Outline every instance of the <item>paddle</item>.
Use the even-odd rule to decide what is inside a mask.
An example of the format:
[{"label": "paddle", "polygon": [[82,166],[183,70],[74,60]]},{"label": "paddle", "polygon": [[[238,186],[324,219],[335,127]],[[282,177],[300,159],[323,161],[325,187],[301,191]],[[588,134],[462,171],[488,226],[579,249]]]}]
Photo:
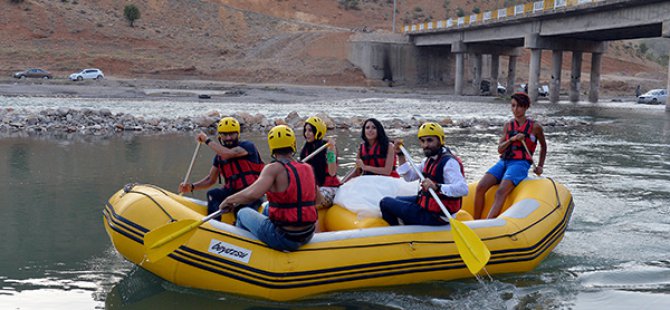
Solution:
[{"label": "paddle", "polygon": [[[145,234],[144,239],[144,245],[145,255],[148,261],[155,262],[161,259],[174,251],[191,238],[195,232],[197,227],[206,222],[221,215],[223,213],[222,209],[217,211],[200,220],[186,219],[166,224]],[[327,148],[329,144],[326,143],[304,159],[302,162],[304,162]]]},{"label": "paddle", "polygon": [[348,173],[343,177],[341,182],[344,183],[348,181],[349,179],[358,168],[357,164],[356,166],[355,164],[354,167],[350,169]]},{"label": "paddle", "polygon": [[[461,257],[471,273],[475,275],[486,265],[490,257],[490,252],[486,246],[470,227],[455,219],[448,211],[432,188],[428,188],[430,193],[440,207],[443,213],[448,217],[452,230],[455,242],[459,253]],[[407,161],[419,177],[422,182],[425,178],[414,163],[408,151],[401,145],[400,149],[403,153]]]},{"label": "paddle", "polygon": [[531,159],[531,163],[532,163],[534,169],[534,173],[537,175],[538,175],[536,171],[537,170],[537,166],[536,165],[532,159],[532,154],[530,153],[524,140],[521,140],[521,142],[526,152]]},{"label": "paddle", "polygon": [[304,163],[311,159],[319,153],[326,149],[326,148],[330,146],[330,145],[331,144],[327,143],[318,148],[312,153],[300,161],[303,163]]},{"label": "paddle", "polygon": [[178,248],[183,244],[190,239],[192,235],[196,232],[195,228],[208,221],[219,216],[223,213],[222,209],[217,211],[200,220],[186,219],[166,224],[145,234],[144,239],[144,243],[145,255],[148,261],[155,262],[166,256]]},{"label": "paddle", "polygon": [[[197,143],[196,147],[186,174],[183,183],[185,184],[187,183],[191,173],[193,166],[201,145],[201,143]],[[183,195],[182,191],[178,194]]]}]

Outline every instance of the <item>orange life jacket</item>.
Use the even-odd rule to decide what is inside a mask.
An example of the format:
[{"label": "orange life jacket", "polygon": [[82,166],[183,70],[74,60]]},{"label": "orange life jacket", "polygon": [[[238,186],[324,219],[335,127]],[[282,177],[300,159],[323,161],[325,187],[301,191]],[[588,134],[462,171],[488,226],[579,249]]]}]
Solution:
[{"label": "orange life jacket", "polygon": [[284,192],[266,192],[269,203],[269,218],[278,225],[286,225],[299,226],[313,224],[317,221],[316,198],[316,187],[314,175],[311,166],[307,164],[292,161],[288,162],[281,162],[287,171],[289,186]]}]

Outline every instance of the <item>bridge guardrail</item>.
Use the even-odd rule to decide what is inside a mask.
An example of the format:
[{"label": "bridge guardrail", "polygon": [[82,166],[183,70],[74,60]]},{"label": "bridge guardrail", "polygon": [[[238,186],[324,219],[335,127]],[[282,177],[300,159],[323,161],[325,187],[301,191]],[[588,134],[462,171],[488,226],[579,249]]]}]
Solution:
[{"label": "bridge guardrail", "polygon": [[540,14],[545,12],[558,11],[595,2],[605,1],[603,0],[544,0],[507,7],[454,18],[417,24],[406,25],[402,28],[404,33],[410,33],[435,31],[440,29],[461,28],[476,24],[488,23],[515,18],[521,18],[531,14]]}]

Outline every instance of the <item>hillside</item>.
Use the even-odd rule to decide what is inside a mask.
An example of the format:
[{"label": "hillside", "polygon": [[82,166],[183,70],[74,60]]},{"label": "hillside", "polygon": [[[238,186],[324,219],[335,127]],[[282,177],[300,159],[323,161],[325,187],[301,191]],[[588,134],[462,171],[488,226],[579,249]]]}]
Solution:
[{"label": "hillside", "polygon": [[[0,0],[0,73],[5,76],[27,67],[43,67],[62,77],[84,67],[100,67],[109,76],[130,77],[211,79],[244,82],[270,82],[335,85],[367,85],[362,73],[346,60],[348,50],[347,39],[356,31],[391,31],[393,0],[360,0],[355,8],[347,8],[341,3],[353,3],[345,0],[213,0],[206,1],[150,0],[123,1],[25,0],[16,5],[7,0]],[[473,8],[490,9],[504,1],[479,0],[411,1],[398,0],[397,29],[403,24],[455,16],[458,7],[469,13]],[[653,59],[644,55],[636,56],[635,48],[639,43],[614,43],[604,60],[604,75],[639,76],[644,79],[662,79],[666,70]],[[124,6],[133,2],[140,10],[141,16],[131,28],[123,15]],[[551,56],[546,52],[544,62],[548,63]],[[524,65],[520,65],[519,76],[523,76]]]}]

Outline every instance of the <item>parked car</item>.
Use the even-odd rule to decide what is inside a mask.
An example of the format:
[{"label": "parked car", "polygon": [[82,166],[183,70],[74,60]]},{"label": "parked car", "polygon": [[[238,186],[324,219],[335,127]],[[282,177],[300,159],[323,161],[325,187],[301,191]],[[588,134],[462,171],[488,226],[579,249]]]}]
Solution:
[{"label": "parked car", "polygon": [[[491,91],[491,82],[487,80],[482,80],[480,84],[480,93],[483,95],[489,95]],[[498,82],[497,85],[497,94],[500,95],[504,95],[506,92],[506,88],[503,86]]]},{"label": "parked car", "polygon": [[81,81],[85,79],[92,79],[99,80],[104,78],[104,74],[103,73],[100,69],[92,68],[88,68],[90,69],[85,69],[80,72],[74,73],[69,76],[70,81]]},{"label": "parked car", "polygon": [[653,89],[640,96],[639,96],[637,101],[638,103],[651,104],[665,104],[667,100],[668,93],[666,89]]},{"label": "parked car", "polygon": [[27,78],[40,78],[49,79],[53,78],[52,74],[45,70],[41,69],[33,68],[31,68],[23,71],[15,72],[13,75],[14,78],[22,79]]},{"label": "parked car", "polygon": [[[547,85],[540,85],[542,86],[538,86],[538,95],[544,97],[550,96],[549,95],[549,86]],[[527,94],[528,94],[528,85],[524,83],[525,84],[520,84],[521,88],[521,92],[522,91]]]}]

